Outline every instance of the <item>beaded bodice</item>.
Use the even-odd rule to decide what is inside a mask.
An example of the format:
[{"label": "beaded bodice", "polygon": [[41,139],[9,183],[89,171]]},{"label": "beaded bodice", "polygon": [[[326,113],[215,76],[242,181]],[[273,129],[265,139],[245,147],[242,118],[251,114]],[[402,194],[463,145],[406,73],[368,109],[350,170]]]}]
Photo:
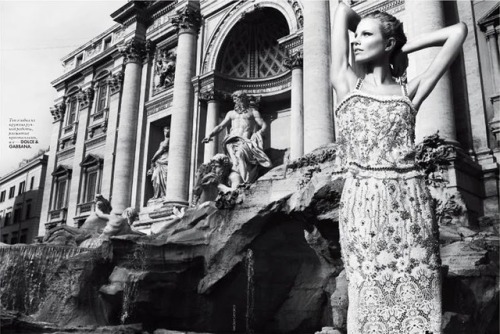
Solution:
[{"label": "beaded bodice", "polygon": [[350,165],[368,168],[405,168],[414,166],[414,160],[408,155],[414,150],[414,135],[416,111],[411,101],[406,94],[398,96],[374,95],[366,93],[360,90],[360,81],[355,88],[339,105],[336,110],[337,120],[340,130],[340,137],[337,142],[343,147],[344,162]]}]

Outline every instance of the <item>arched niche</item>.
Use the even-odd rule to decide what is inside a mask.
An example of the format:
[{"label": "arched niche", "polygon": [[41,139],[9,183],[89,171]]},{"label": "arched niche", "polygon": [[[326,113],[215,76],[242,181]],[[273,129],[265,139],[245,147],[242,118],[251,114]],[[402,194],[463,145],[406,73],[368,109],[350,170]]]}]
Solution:
[{"label": "arched niche", "polygon": [[297,1],[251,1],[241,0],[228,10],[219,24],[212,34],[209,38],[208,45],[203,61],[202,73],[207,73],[216,69],[217,62],[227,36],[233,28],[243,18],[249,14],[261,10],[273,10],[281,15],[286,21],[288,28],[289,34],[293,34],[301,28],[301,24],[300,19],[297,15],[297,11],[300,6]]},{"label": "arched niche", "polygon": [[216,71],[222,74],[233,78],[248,79],[257,79],[275,76],[288,71],[283,64],[286,54],[284,50],[279,47],[278,39],[289,35],[289,28],[285,17],[277,10],[273,8],[259,8],[243,16],[232,28],[228,35],[227,35],[217,58],[216,67]]}]

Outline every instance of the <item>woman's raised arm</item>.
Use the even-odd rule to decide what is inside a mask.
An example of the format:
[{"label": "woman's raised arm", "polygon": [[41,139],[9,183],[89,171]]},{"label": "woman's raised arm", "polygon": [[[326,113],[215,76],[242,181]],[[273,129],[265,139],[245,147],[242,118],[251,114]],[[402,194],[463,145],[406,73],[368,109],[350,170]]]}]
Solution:
[{"label": "woman's raised arm", "polygon": [[331,73],[332,84],[340,101],[346,94],[350,92],[355,85],[357,78],[354,72],[350,66],[348,61],[350,47],[349,42],[348,30],[355,31],[358,24],[361,19],[359,15],[356,13],[348,6],[340,1],[335,12],[332,33],[333,43]]},{"label": "woman's raised arm", "polygon": [[452,62],[456,58],[467,35],[467,28],[465,24],[461,22],[454,25],[443,28],[439,30],[423,34],[407,42],[402,48],[402,52],[407,54],[430,47],[439,46],[443,46],[439,52],[426,70],[415,78],[409,82],[409,94],[417,109],[425,99],[429,95]]}]

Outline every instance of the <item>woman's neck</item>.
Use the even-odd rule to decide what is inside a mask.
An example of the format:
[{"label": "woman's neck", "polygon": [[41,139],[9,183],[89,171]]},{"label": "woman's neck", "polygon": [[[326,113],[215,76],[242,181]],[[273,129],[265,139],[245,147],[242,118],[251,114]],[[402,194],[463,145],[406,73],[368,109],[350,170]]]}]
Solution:
[{"label": "woman's neck", "polygon": [[363,69],[364,69],[364,82],[368,82],[374,86],[379,86],[383,85],[392,84],[395,82],[392,75],[390,66],[388,62],[384,62],[383,64],[366,64]]}]

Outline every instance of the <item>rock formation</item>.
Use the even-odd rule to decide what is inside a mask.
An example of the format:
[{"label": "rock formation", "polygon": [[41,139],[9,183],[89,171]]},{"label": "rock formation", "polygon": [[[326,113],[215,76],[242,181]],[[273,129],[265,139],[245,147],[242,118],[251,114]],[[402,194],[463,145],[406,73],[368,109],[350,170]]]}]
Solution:
[{"label": "rock formation", "polygon": [[[252,185],[239,189],[239,200],[232,209],[218,209],[213,201],[190,208],[159,233],[149,236],[127,235],[112,236],[95,249],[42,245],[36,246],[0,246],[0,279],[8,283],[2,286],[2,305],[9,310],[17,310],[30,315],[36,320],[51,323],[55,326],[97,326],[142,323],[141,329],[150,333],[176,331],[258,333],[345,333],[345,321],[348,302],[345,276],[340,255],[338,224],[338,204],[343,184],[336,163],[338,147],[331,144],[288,164],[274,168]],[[499,299],[498,276],[498,217],[482,218],[477,225],[468,223],[459,197],[443,192],[446,200],[439,205],[444,279],[443,283],[445,330],[447,334],[463,333],[488,334],[498,332],[498,307]],[[15,282],[13,277],[26,276],[22,282]],[[28,261],[34,261],[34,266],[21,266]]]}]

